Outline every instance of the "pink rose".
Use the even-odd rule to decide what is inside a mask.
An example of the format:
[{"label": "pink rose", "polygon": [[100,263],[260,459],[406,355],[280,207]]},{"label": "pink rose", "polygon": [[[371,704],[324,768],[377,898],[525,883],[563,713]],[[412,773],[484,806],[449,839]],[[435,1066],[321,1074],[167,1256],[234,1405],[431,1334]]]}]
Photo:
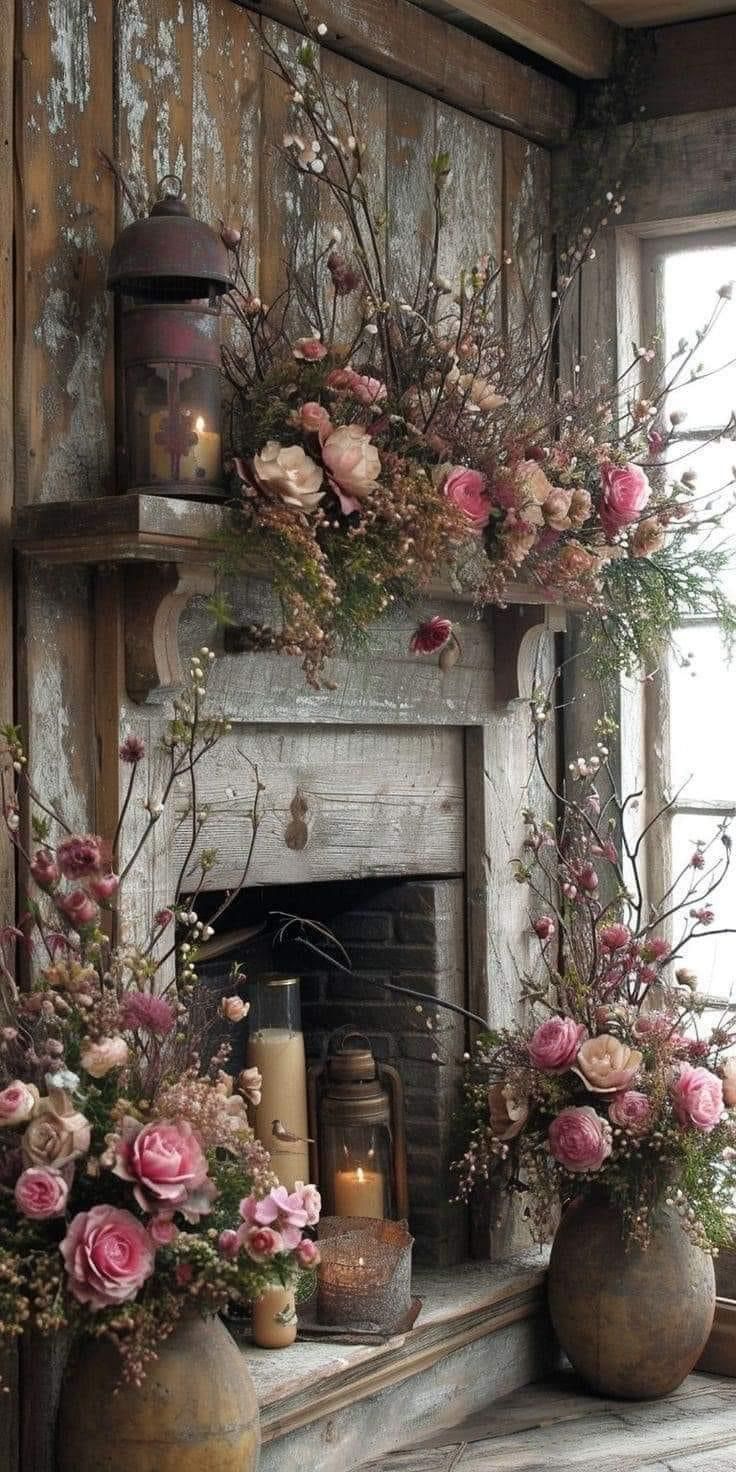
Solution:
[{"label": "pink rose", "polygon": [[634,1135],[639,1135],[646,1132],[652,1117],[652,1103],[646,1095],[634,1090],[627,1090],[614,1097],[609,1106],[609,1118],[616,1125]]},{"label": "pink rose", "polygon": [[311,1227],[316,1226],[319,1220],[322,1204],[320,1192],[314,1184],[306,1184],[296,1181],[293,1195],[300,1198],[302,1207],[306,1214],[306,1224]]},{"label": "pink rose", "polygon": [[710,1133],[721,1120],[724,1110],[723,1083],[721,1079],[707,1069],[685,1063],[680,1066],[679,1075],[670,1089],[675,1114],[680,1124],[686,1127],[692,1126],[704,1133]]},{"label": "pink rose", "polygon": [[586,1035],[586,1028],[569,1018],[553,1017],[537,1027],[528,1044],[529,1053],[533,1064],[544,1072],[562,1072],[567,1070],[575,1060],[582,1041]]},{"label": "pink rose", "polygon": [[317,435],[322,445],[333,431],[333,426],[328,411],[318,402],[309,401],[301,405],[299,410],[294,417],[303,431],[307,433],[313,433]]},{"label": "pink rose", "polygon": [[0,1092],[0,1127],[13,1126],[26,1123],[31,1117],[39,1101],[39,1092],[35,1086],[17,1080],[12,1082]]},{"label": "pink rose", "polygon": [[36,1220],[44,1220],[64,1215],[69,1193],[69,1186],[63,1175],[59,1171],[41,1167],[32,1167],[23,1171],[16,1182],[14,1195],[17,1207],[26,1217]]},{"label": "pink rose", "polygon": [[40,888],[47,889],[52,887],[58,882],[60,871],[51,852],[47,849],[38,849],[29,867],[31,875]]},{"label": "pink rose", "polygon": [[305,1269],[312,1269],[318,1266],[321,1260],[321,1254],[318,1245],[312,1240],[304,1237],[295,1250],[297,1260],[300,1266]]},{"label": "pink rose", "polygon": [[327,354],[327,348],[318,338],[304,337],[297,340],[292,347],[293,356],[298,360],[314,362],[323,360]]},{"label": "pink rose", "polygon": [[109,873],[93,879],[89,882],[89,889],[93,896],[101,903],[109,902],[115,895],[119,887],[119,877],[113,873]]},{"label": "pink rose", "polygon": [[348,424],[336,429],[325,442],[322,453],[325,465],[333,480],[343,510],[346,514],[359,508],[359,503],[375,488],[381,468],[379,452],[362,426],[355,424]]},{"label": "pink rose", "polygon": [[533,922],[533,929],[540,941],[545,942],[551,939],[556,934],[556,928],[554,919],[547,915],[543,915],[536,918]]},{"label": "pink rose", "polygon": [[92,835],[74,835],[63,841],[57,848],[57,860],[60,868],[65,877],[74,880],[90,877],[98,872],[102,864],[101,841]]},{"label": "pink rose", "polygon": [[481,472],[462,466],[454,466],[449,469],[442,487],[444,496],[463,512],[473,532],[479,534],[487,526],[491,512],[491,502],[488,495],[486,478]]},{"label": "pink rose", "polygon": [[56,900],[58,907],[77,931],[87,928],[96,923],[99,916],[98,907],[88,894],[81,890],[74,890]]},{"label": "pink rose", "polygon": [[631,464],[620,466],[605,461],[600,468],[601,481],[603,494],[599,512],[601,522],[608,538],[612,539],[622,528],[638,520],[651,495],[651,489],[646,475],[639,465]]},{"label": "pink rose", "polygon": [[599,933],[599,939],[604,948],[611,951],[621,949],[627,945],[631,939],[631,932],[625,924],[616,923],[602,928]]},{"label": "pink rose", "polygon": [[105,1204],[79,1214],[73,1219],[60,1248],[67,1272],[69,1289],[76,1299],[95,1311],[132,1300],[154,1271],[155,1251],[149,1235],[141,1223],[130,1213]]},{"label": "pink rose", "polygon": [[231,1023],[238,1023],[246,1019],[250,1010],[250,1003],[245,1001],[237,995],[233,995],[222,998],[220,1004],[220,1010],[224,1018]]},{"label": "pink rose", "polygon": [[552,1122],[548,1133],[551,1152],[555,1159],[568,1171],[573,1173],[598,1171],[612,1152],[612,1134],[610,1125],[590,1106],[565,1108]]},{"label": "pink rose", "polygon": [[453,626],[450,620],[438,616],[434,616],[419,625],[412,636],[409,647],[411,652],[415,654],[430,654],[442,649],[451,639],[453,632]]},{"label": "pink rose", "polygon": [[250,1207],[247,1201],[241,1204],[241,1212],[246,1222],[251,1221],[253,1225],[264,1226],[276,1226],[283,1240],[284,1247],[288,1250],[292,1250],[297,1246],[303,1231],[308,1222],[308,1215],[300,1193],[296,1191],[291,1195],[283,1184],[271,1189],[268,1195]]},{"label": "pink rose", "polygon": [[239,1229],[240,1244],[251,1259],[256,1262],[267,1262],[284,1250],[285,1244],[280,1234],[268,1226],[253,1225]]},{"label": "pink rose", "polygon": [[209,1179],[207,1162],[198,1138],[188,1120],[156,1121],[141,1127],[138,1121],[127,1118],[123,1121],[123,1131],[117,1142],[113,1172],[120,1178],[134,1183],[134,1197],[143,1210],[153,1212],[176,1209],[191,1223],[196,1223],[201,1215],[208,1214],[217,1190]]}]

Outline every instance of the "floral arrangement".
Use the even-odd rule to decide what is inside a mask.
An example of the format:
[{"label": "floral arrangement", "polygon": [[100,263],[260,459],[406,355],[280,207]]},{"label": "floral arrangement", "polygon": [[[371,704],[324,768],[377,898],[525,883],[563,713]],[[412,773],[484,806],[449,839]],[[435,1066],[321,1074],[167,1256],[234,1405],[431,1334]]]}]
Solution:
[{"label": "floral arrangement", "polygon": [[[348,96],[330,87],[321,72],[319,47],[326,30],[300,10],[300,24],[308,36],[293,62],[258,32],[279,83],[288,88],[292,112],[282,154],[297,175],[317,182],[328,217],[342,222],[289,263],[287,287],[273,304],[261,301],[248,275],[249,245],[234,226],[223,227],[237,284],[228,301],[237,326],[224,357],[233,394],[230,433],[237,517],[226,539],[226,561],[234,570],[244,549],[267,551],[284,616],[279,630],[250,623],[239,631],[239,647],[278,649],[302,656],[309,681],[318,685],[325,658],[338,644],[365,641],[372,622],[395,603],[411,600],[441,577],[472,594],[478,606],[502,602],[517,579],[589,613],[592,637],[607,664],[630,666],[660,657],[662,640],[693,609],[715,614],[730,635],[736,628],[736,615],[717,581],[727,555],[716,534],[721,517],[696,490],[691,470],[669,481],[663,468],[673,432],[682,419],[672,395],[698,373],[701,344],[731,298],[731,284],[722,287],[710,318],[661,370],[653,367],[656,346],[635,347],[630,365],[612,385],[583,379],[596,365],[576,365],[574,386],[565,390],[554,374],[560,318],[579,273],[594,255],[598,233],[622,208],[620,193],[608,192],[592,225],[583,224],[566,252],[551,304],[541,251],[535,282],[526,280],[510,306],[517,262],[482,256],[449,280],[440,269],[451,185],[451,158],[442,152],[430,161],[435,222],[415,287],[398,299],[386,270],[386,220],[371,202],[371,157]],[[436,632],[414,641],[417,653],[436,649]],[[445,668],[460,651],[450,643]]]},{"label": "floral arrangement", "polygon": [[[698,841],[674,882],[658,901],[644,898],[646,849],[659,843],[666,808],[644,823],[639,812],[640,792],[620,796],[607,753],[612,726],[603,722],[596,752],[571,764],[565,790],[558,795],[561,815],[558,827],[527,812],[524,854],[515,864],[515,880],[529,888],[536,911],[530,923],[539,944],[541,966],[536,976],[526,976],[522,990],[528,1018],[522,1025],[481,1035],[468,1062],[465,1087],[470,1133],[468,1148],[456,1165],[462,1198],[495,1177],[527,1199],[525,1212],[537,1241],[553,1236],[560,1210],[574,1197],[601,1190],[620,1208],[627,1237],[645,1246],[662,1206],[676,1207],[687,1231],[709,1252],[732,1239],[732,1206],[736,1184],[736,1055],[736,1025],[724,1015],[711,1027],[702,1026],[705,1008],[689,958],[700,937],[717,932],[711,898],[729,871],[732,844],[723,821],[709,841]],[[549,708],[541,696],[533,704],[538,770],[543,774],[538,733]]]},{"label": "floral arrangement", "polygon": [[[139,1383],[156,1348],[188,1306],[213,1311],[247,1303],[271,1283],[294,1283],[320,1259],[310,1232],[319,1219],[320,1197],[312,1185],[280,1186],[247,1121],[246,1102],[259,1103],[262,1079],[253,1068],[234,1078],[225,1070],[231,1045],[212,1046],[210,1062],[202,1061],[214,1022],[195,987],[198,949],[215,931],[199,920],[195,906],[215,851],[204,848],[192,859],[206,821],[196,795],[196,767],[228,727],[205,710],[210,652],[205,649],[191,661],[190,679],[165,733],[160,798],[141,794],[144,742],[131,732],[120,745],[121,768],[129,773],[118,831],[110,841],[73,831],[31,784],[19,731],[6,726],[0,734],[0,785],[5,825],[29,885],[25,914],[0,939],[0,1336],[18,1336],[31,1326],[49,1334],[63,1327],[112,1339],[120,1348],[124,1377]],[[192,796],[184,819],[193,836],[170,905],[157,911],[144,937],[131,935],[128,879],[170,800],[183,783]],[[236,992],[219,1003],[220,1024],[242,1022],[249,1004]],[[142,811],[142,830],[124,863],[126,816]],[[15,954],[22,958],[30,983],[22,991],[17,984]],[[255,841],[261,785],[256,771],[252,828]]]}]

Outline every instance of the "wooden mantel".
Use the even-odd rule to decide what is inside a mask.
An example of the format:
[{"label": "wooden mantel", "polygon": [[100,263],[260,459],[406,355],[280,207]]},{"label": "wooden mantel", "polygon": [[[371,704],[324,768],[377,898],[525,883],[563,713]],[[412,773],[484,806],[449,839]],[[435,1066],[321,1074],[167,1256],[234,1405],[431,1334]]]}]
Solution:
[{"label": "wooden mantel", "polygon": [[[135,700],[144,700],[152,689],[173,689],[183,681],[178,645],[179,618],[192,598],[214,593],[219,538],[225,530],[231,511],[224,505],[135,493],[82,501],[41,503],[22,508],[15,514],[14,545],[20,557],[55,566],[116,565],[124,567],[126,667],[128,691]],[[535,586],[519,583],[508,588],[507,606],[489,612],[494,634],[494,694],[499,705],[519,696],[518,665],[522,644],[536,629],[558,630],[564,628],[564,611]],[[266,583],[271,578],[267,562],[255,555],[242,557],[243,575]],[[450,595],[449,586],[440,583],[430,591],[438,596]]]}]

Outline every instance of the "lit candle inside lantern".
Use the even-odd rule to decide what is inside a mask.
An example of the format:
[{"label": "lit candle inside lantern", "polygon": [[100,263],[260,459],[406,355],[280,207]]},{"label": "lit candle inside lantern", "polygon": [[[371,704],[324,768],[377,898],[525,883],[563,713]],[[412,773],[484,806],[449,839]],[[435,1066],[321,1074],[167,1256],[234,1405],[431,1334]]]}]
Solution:
[{"label": "lit candle inside lantern", "polygon": [[179,461],[178,478],[175,473],[176,464],[169,435],[169,415],[166,409],[151,415],[149,423],[150,471],[152,480],[171,481],[192,481],[207,484],[219,483],[221,460],[221,437],[218,432],[207,430],[205,419],[198,415],[192,426],[190,411],[184,411],[181,416],[182,440]]},{"label": "lit candle inside lantern", "polygon": [[354,1171],[338,1171],[335,1176],[334,1187],[335,1215],[344,1217],[359,1216],[380,1219],[384,1218],[384,1178],[382,1172],[366,1170],[359,1165]]}]

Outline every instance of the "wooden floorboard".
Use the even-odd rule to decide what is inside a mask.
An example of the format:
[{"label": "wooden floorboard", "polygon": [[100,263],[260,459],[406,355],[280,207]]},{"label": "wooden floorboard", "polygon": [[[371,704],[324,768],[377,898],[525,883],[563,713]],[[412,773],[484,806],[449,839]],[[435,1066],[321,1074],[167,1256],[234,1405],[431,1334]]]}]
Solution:
[{"label": "wooden floorboard", "polygon": [[551,1380],[529,1386],[491,1405],[486,1412],[432,1437],[429,1443],[397,1451],[365,1468],[363,1472],[547,1472],[551,1469],[603,1469],[607,1472],[733,1472],[736,1467],[736,1380],[693,1374],[674,1395],[658,1402],[626,1402],[590,1396],[570,1371]]}]

